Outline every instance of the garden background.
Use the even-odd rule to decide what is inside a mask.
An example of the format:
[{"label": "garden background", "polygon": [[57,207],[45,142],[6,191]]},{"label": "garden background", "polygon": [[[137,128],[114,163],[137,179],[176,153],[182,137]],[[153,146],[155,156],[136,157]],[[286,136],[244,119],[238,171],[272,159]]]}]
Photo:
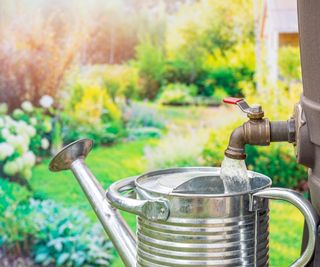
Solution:
[{"label": "garden background", "polygon": [[[123,266],[112,245],[104,233],[72,173],[49,173],[48,168],[49,159],[64,145],[83,137],[93,138],[95,147],[86,161],[106,189],[114,181],[150,170],[181,166],[220,166],[231,130],[247,119],[235,108],[220,104],[225,96],[245,97],[249,103],[261,103],[269,120],[287,120],[301,92],[299,49],[288,46],[279,50],[279,80],[277,84],[269,84],[266,74],[260,75],[258,92],[255,58],[255,26],[253,2],[249,0],[149,1],[128,0],[108,1],[96,0],[86,1],[2,0],[0,4],[0,252],[0,266]],[[296,164],[293,147],[288,144],[273,144],[266,148],[248,147],[247,165],[251,169],[271,177],[275,186],[294,188],[303,192],[307,190],[306,169]],[[287,266],[299,255],[303,221],[301,214],[294,208],[282,202],[271,202],[271,266]],[[134,229],[135,217],[125,214],[127,220]],[[260,69],[268,71],[262,59]]]}]

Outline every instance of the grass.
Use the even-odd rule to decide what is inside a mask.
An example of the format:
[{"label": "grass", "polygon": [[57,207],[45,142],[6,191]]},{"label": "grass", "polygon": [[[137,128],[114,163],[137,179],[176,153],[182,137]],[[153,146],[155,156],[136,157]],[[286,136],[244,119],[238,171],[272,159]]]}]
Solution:
[{"label": "grass", "polygon": [[[110,147],[97,147],[90,153],[86,161],[92,171],[105,189],[114,181],[130,176],[140,174],[146,171],[146,162],[143,156],[145,146],[152,146],[157,144],[158,140],[152,139],[148,139],[127,143],[123,143]],[[295,208],[287,203],[276,201],[271,201],[270,242],[270,266],[287,266],[299,256],[302,232],[303,218],[299,211]],[[32,178],[30,183],[35,192],[36,196],[43,198],[49,198],[59,202],[67,206],[76,206],[83,211],[96,223],[97,220],[87,200],[70,171],[55,173],[50,173],[48,170],[49,159],[45,161],[34,169]],[[171,123],[185,125],[187,120],[194,127],[198,121],[206,115],[211,120],[215,120],[213,113],[218,113],[215,115],[221,117],[221,112],[213,110],[209,111],[197,109],[177,108],[167,108],[160,111]],[[135,216],[128,214],[122,213],[130,226],[134,229],[135,223]],[[117,267],[124,266],[118,256],[116,256],[112,266]],[[221,123],[225,122],[225,116],[223,116]]]}]

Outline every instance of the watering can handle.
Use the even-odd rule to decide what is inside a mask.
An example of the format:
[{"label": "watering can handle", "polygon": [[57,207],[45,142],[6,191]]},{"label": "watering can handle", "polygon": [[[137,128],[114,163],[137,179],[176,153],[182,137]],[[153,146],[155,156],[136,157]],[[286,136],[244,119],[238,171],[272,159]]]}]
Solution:
[{"label": "watering can handle", "polygon": [[109,188],[106,195],[109,202],[112,206],[121,210],[129,212],[153,221],[164,221],[168,218],[169,214],[169,206],[166,200],[158,198],[153,198],[142,200],[130,198],[126,197],[120,194],[126,191],[131,191],[136,189],[135,180],[136,177],[131,177],[118,181],[112,184]]},{"label": "watering can handle", "polygon": [[257,198],[265,198],[270,199],[283,200],[287,201],[297,207],[303,215],[305,219],[309,234],[309,238],[307,246],[303,252],[300,258],[290,265],[292,267],[305,266],[309,262],[313,255],[315,246],[317,231],[317,227],[319,219],[317,214],[315,210],[309,201],[304,198],[301,194],[293,190],[281,188],[268,188],[253,194],[251,200],[250,209],[254,211]]}]

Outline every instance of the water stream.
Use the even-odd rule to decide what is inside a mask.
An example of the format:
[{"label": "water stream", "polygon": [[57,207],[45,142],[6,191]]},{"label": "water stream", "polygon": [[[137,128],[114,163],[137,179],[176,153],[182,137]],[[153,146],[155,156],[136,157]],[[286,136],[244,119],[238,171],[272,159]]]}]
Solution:
[{"label": "water stream", "polygon": [[220,176],[223,181],[225,190],[225,193],[227,193],[242,192],[250,190],[250,183],[245,162],[244,160],[238,160],[229,158],[225,156],[223,161],[222,162],[221,167],[221,171]]}]

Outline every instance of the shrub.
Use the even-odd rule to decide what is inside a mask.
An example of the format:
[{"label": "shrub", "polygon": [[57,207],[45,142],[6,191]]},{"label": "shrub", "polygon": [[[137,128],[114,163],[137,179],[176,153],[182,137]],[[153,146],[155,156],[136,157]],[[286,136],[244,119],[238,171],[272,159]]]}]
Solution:
[{"label": "shrub", "polygon": [[189,85],[189,86],[185,84],[176,83],[174,84],[170,84],[163,88],[162,93],[161,93],[158,101],[163,104],[188,104],[192,103],[194,99],[193,98],[197,93],[197,87],[193,85]]},{"label": "shrub", "polygon": [[64,208],[52,201],[44,201],[30,200],[30,207],[32,210],[32,216],[38,230],[36,234],[32,249],[35,262],[45,266],[52,264],[59,266],[109,266],[111,258],[110,253],[111,243],[106,240],[106,236],[102,233],[102,229],[100,225],[96,225],[92,226],[90,222],[86,216],[78,210],[70,208]]},{"label": "shrub", "polygon": [[254,46],[250,41],[238,44],[231,49],[221,52],[220,50],[216,50],[207,56],[204,62],[204,72],[199,82],[201,86],[199,87],[202,89],[201,94],[207,96],[211,96],[215,94],[215,90],[220,89],[224,89],[227,95],[236,96],[241,96],[243,95],[241,83],[246,82],[251,84],[254,77],[254,66],[255,62],[254,53]]},{"label": "shrub", "polygon": [[228,96],[230,95],[223,89],[225,88],[219,87],[218,87],[216,88],[215,89],[212,97],[216,102],[221,103],[222,103],[223,99]]},{"label": "shrub", "polygon": [[8,116],[3,116],[5,117],[0,118],[0,171],[1,175],[10,178],[21,178],[26,180],[30,178],[32,173],[31,172],[32,167],[35,165],[36,159],[35,155],[30,149],[31,139],[36,136],[36,131],[34,127],[30,125],[23,121],[19,121],[15,120]]},{"label": "shrub", "polygon": [[138,69],[130,65],[124,64],[122,65],[93,65],[81,67],[81,69],[75,68],[70,71],[66,76],[65,87],[65,91],[72,90],[72,88],[80,84],[85,85],[90,85],[94,84],[104,89],[108,94],[114,102],[124,99],[126,100],[138,98],[139,94],[139,80]]},{"label": "shrub", "polygon": [[302,182],[306,181],[307,177],[307,169],[297,163],[293,147],[289,144],[283,143],[274,143],[267,147],[250,147],[247,151],[248,155],[250,154],[247,160],[247,164],[249,168],[255,171],[266,175],[272,178],[273,185],[282,187],[295,188],[299,187]]},{"label": "shrub", "polygon": [[115,103],[116,98],[124,98],[127,102],[131,99],[138,98],[139,94],[139,82],[138,69],[134,67],[126,65],[108,65],[105,69],[102,78],[104,86]]},{"label": "shrub", "polygon": [[[173,60],[168,60],[165,65],[164,72],[163,77],[164,75],[164,80],[168,83],[192,83],[196,82],[201,75],[202,71],[200,67],[196,64],[185,59],[176,58]],[[181,55],[178,56],[181,57]]]},{"label": "shrub", "polygon": [[39,107],[33,106],[30,102],[26,101],[22,102],[21,109],[15,109],[12,114],[12,116],[15,120],[24,121],[26,124],[31,125],[35,128],[36,132],[35,136],[31,138],[30,143],[30,150],[37,156],[44,156],[48,154],[51,143],[52,135],[52,127],[53,117],[56,111],[52,108],[53,100],[50,96],[45,95],[40,99],[39,103]]},{"label": "shrub", "polygon": [[[202,95],[208,96],[212,95],[216,85],[216,80],[219,80],[219,87],[225,87],[230,90],[235,88],[237,92],[228,92],[228,94],[239,94],[241,93],[234,81],[235,77],[239,81],[243,79],[241,71],[249,69],[251,77],[253,76],[255,56],[254,55],[254,29],[253,16],[248,15],[248,12],[238,12],[239,8],[243,8],[248,11],[252,10],[252,3],[249,1],[218,1],[214,0],[212,1],[196,1],[191,4],[181,6],[181,7],[167,27],[166,52],[168,56],[169,63],[166,69],[165,76],[169,82],[180,82],[195,83],[199,88]],[[221,58],[225,61],[223,64],[218,64]],[[208,66],[208,60],[212,61]],[[228,81],[222,81],[225,77]],[[209,82],[213,79],[213,83]]]},{"label": "shrub", "polygon": [[300,56],[300,52],[299,47],[290,47],[286,46],[279,49],[279,59],[278,57],[279,70],[280,76],[286,81],[290,83],[290,82],[295,81],[301,81],[301,71]]},{"label": "shrub", "polygon": [[[0,175],[13,179],[21,179],[25,183],[32,175],[31,170],[36,162],[36,156],[42,156],[47,154],[50,146],[51,124],[51,116],[46,114],[46,110],[43,108],[37,108],[32,106],[31,102],[26,101],[21,104],[21,109],[15,109],[11,116],[3,114],[0,118]],[[2,104],[3,107],[6,104]]]},{"label": "shrub", "polygon": [[44,201],[29,199],[30,195],[25,189],[16,184],[9,183],[8,181],[0,180],[0,190],[4,197],[0,199],[0,244],[6,251],[7,255],[24,256],[31,256],[35,262],[43,266],[109,266],[111,258],[110,254],[111,243],[105,239],[101,226],[97,225],[93,226],[84,214],[73,208],[66,208],[59,205],[52,201]]},{"label": "shrub", "polygon": [[140,95],[142,98],[153,99],[156,97],[160,89],[162,81],[164,68],[164,62],[165,64],[163,52],[161,47],[151,41],[150,38],[147,38],[139,44],[136,48],[136,59],[135,63],[139,71],[139,74],[141,78],[141,88]]},{"label": "shrub", "polygon": [[32,194],[24,187],[22,187],[15,183],[10,183],[8,180],[0,179],[0,246],[5,247],[7,251],[11,251],[14,255],[21,256],[26,248],[24,248],[24,242],[29,242],[30,235],[34,234],[36,231],[35,225],[33,221],[29,219],[30,209],[28,208],[28,204],[29,198]]},{"label": "shrub", "polygon": [[97,84],[90,85],[84,82],[77,84],[73,84],[69,89],[69,95],[65,102],[65,109],[62,115],[63,127],[62,131],[64,142],[70,142],[82,137],[88,137],[93,138],[98,142],[106,144],[115,141],[122,133],[123,129],[122,116],[121,111],[118,107],[112,100],[105,89]]},{"label": "shrub", "polygon": [[141,103],[131,102],[130,105],[125,105],[122,107],[124,120],[126,125],[126,129],[128,133],[128,138],[133,140],[145,138],[159,138],[161,135],[161,131],[164,127],[164,121],[162,117],[158,113],[157,109],[152,107],[152,106],[147,104]]}]

